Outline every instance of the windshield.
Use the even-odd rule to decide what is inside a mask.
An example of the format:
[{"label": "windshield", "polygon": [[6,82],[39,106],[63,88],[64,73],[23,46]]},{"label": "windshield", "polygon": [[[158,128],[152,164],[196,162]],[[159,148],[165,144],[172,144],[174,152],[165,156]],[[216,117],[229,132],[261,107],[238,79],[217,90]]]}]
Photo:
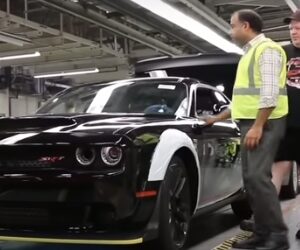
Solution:
[{"label": "windshield", "polygon": [[106,84],[91,85],[69,89],[46,103],[37,113],[40,114],[61,114],[84,113],[92,113],[96,114],[105,113],[124,113],[153,114],[185,116],[187,113],[187,87],[182,83],[176,83],[176,81],[159,80],[155,81],[143,80],[135,81],[128,81]]}]

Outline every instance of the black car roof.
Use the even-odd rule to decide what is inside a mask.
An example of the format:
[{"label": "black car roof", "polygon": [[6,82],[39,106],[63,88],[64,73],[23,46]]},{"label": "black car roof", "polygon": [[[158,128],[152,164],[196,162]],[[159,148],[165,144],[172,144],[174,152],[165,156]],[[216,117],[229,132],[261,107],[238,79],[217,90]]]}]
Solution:
[{"label": "black car roof", "polygon": [[172,68],[177,68],[197,66],[220,65],[237,65],[240,58],[240,56],[236,54],[230,53],[225,53],[221,54],[212,54],[190,55],[186,56],[168,57],[162,57],[149,59],[140,61],[135,64],[135,73],[137,74],[141,72],[147,72],[155,70],[167,69]]},{"label": "black car roof", "polygon": [[73,88],[80,87],[89,86],[104,85],[108,85],[112,84],[123,83],[133,81],[145,81],[154,82],[158,80],[163,81],[171,81],[180,83],[184,81],[189,84],[192,82],[197,81],[199,81],[198,80],[187,77],[173,77],[169,76],[171,77],[141,77],[131,78],[119,80],[103,82],[95,82],[79,85],[78,85]]},{"label": "black car roof", "polygon": [[118,80],[109,82],[97,82],[84,84],[75,86],[71,88],[70,88],[66,90],[70,90],[78,88],[92,86],[98,86],[96,85],[103,86],[113,84],[123,83],[131,81],[141,81],[146,82],[144,81],[154,82],[158,80],[163,81],[172,81],[175,83],[183,83],[189,86],[193,85],[194,84],[198,84],[202,87],[213,89],[217,89],[216,88],[207,84],[202,82],[202,83],[197,79],[186,77],[142,77],[138,78],[131,78],[122,80]]}]

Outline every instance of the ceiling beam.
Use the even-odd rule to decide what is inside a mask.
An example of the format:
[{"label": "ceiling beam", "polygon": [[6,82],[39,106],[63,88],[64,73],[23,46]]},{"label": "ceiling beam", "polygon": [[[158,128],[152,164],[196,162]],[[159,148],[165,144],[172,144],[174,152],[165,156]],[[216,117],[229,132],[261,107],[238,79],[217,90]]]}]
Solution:
[{"label": "ceiling beam", "polygon": [[182,3],[191,9],[196,13],[200,15],[203,18],[210,24],[215,26],[219,29],[225,33],[229,35],[230,33],[230,26],[226,21],[221,18],[214,12],[206,6],[199,1],[197,0],[177,0]]},{"label": "ceiling beam", "polygon": [[264,27],[268,27],[268,28],[276,26],[281,26],[285,25],[284,20],[283,22],[284,17],[288,17],[290,14],[291,13],[284,15],[282,13],[281,17],[275,17],[275,16],[271,19],[272,18],[268,18],[264,16],[263,16],[264,18],[264,22],[263,20],[264,26]]},{"label": "ceiling beam", "polygon": [[[154,15],[150,12],[145,11],[141,11],[141,8],[132,2],[127,0],[120,0],[116,1],[106,0],[93,0],[93,3],[97,4],[98,3],[104,4],[118,11],[126,16],[131,17],[139,22],[151,27],[158,31],[171,37],[185,45],[195,49],[200,52],[205,52],[201,46],[199,46],[199,38],[191,39],[192,34],[187,34],[187,32],[180,30],[180,28],[175,26],[171,23],[167,22],[162,18],[158,16]],[[144,29],[146,28],[136,23],[136,25]]]},{"label": "ceiling beam", "polygon": [[137,49],[130,52],[129,57],[132,59],[138,59],[138,60],[154,57],[162,56],[162,54],[158,52],[151,50],[153,49],[148,48],[146,49]]},{"label": "ceiling beam", "polygon": [[8,44],[4,44],[0,46],[0,54],[8,53],[7,54],[7,55],[11,54],[24,53],[35,51],[47,51],[51,50],[54,48],[60,48],[69,47],[70,45],[71,44],[77,47],[78,47],[78,45],[82,46],[81,45],[80,43],[66,41],[66,40],[59,36],[60,37],[48,37],[36,39],[32,40],[32,44],[25,45],[21,48]]},{"label": "ceiling beam", "polygon": [[[28,59],[10,60],[1,61],[0,59],[0,66],[9,66],[7,65],[16,66],[29,66],[38,65],[42,63],[49,62],[54,62],[69,61],[67,62],[75,61],[81,59],[89,59],[92,64],[95,58],[103,57],[104,56],[103,52],[100,48],[82,47],[80,49],[72,47],[70,48],[64,48],[59,50],[51,51],[44,51],[41,55],[40,57],[30,58],[30,60]],[[0,54],[0,57],[3,56],[7,55],[7,53],[3,53],[5,54]]]},{"label": "ceiling beam", "polygon": [[180,50],[156,39],[146,35],[136,30],[118,22],[114,20],[108,18],[95,11],[88,8],[85,8],[79,4],[68,1],[52,0],[37,0],[40,2],[49,7],[51,7],[59,11],[79,18],[86,21],[97,25],[103,28],[121,36],[128,38],[146,45],[165,54],[170,55],[179,55],[184,53]]},{"label": "ceiling beam", "polygon": [[268,37],[276,41],[282,41],[289,40],[290,38],[290,33],[288,29],[284,30],[286,31],[273,31],[265,33],[267,37]]},{"label": "ceiling beam", "polygon": [[128,61],[124,58],[118,58],[114,57],[114,58],[110,57],[112,58],[98,58],[92,61],[88,59],[76,60],[78,61],[70,62],[54,62],[56,63],[50,62],[46,62],[35,66],[30,68],[33,68],[35,73],[51,72],[55,72],[63,70],[69,70],[83,68],[88,68],[97,67],[100,69],[116,67],[127,65],[128,67]]},{"label": "ceiling beam", "polygon": [[[84,45],[100,48],[100,44],[97,42],[74,35],[71,34],[66,32],[62,32],[59,30],[48,27],[32,21],[30,21],[18,16],[10,14],[8,16],[6,12],[0,10],[0,18],[7,20],[14,23],[17,23],[26,27],[30,27],[32,29],[40,31],[55,36],[60,36],[65,39],[75,42],[78,42]],[[104,45],[102,45],[101,48],[104,52],[118,57],[123,56],[123,54]]]},{"label": "ceiling beam", "polygon": [[[53,53],[57,53],[59,51],[66,51],[69,49],[80,49],[84,48],[82,45],[82,44],[70,42],[62,45],[53,46],[37,47],[33,46],[30,48],[25,49],[13,50],[2,52],[0,50],[0,57],[8,56],[12,55],[25,54],[33,53],[33,52],[37,51],[42,53],[42,56],[45,55]],[[27,63],[30,63],[30,60],[28,59],[25,60],[29,62]],[[99,50],[102,54],[103,56],[103,51],[101,50]],[[0,59],[0,66],[1,64],[2,63]],[[64,58],[67,60],[68,60],[68,58]]]},{"label": "ceiling beam", "polygon": [[215,6],[228,5],[236,5],[245,6],[243,5],[252,6],[259,6],[272,7],[276,7],[285,5],[284,1],[280,0],[214,0],[214,4]]}]

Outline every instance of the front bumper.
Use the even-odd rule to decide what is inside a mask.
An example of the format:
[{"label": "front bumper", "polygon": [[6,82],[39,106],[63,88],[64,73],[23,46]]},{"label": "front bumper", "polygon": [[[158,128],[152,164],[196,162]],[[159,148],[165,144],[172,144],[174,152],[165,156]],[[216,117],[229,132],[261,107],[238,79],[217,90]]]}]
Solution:
[{"label": "front bumper", "polygon": [[[95,244],[109,244],[110,238],[99,239],[99,236],[108,234],[115,235],[119,235],[118,231],[143,232],[153,213],[157,199],[157,196],[138,198],[136,196],[136,189],[133,188],[132,181],[124,176],[127,173],[121,172],[112,176],[103,176],[98,174],[76,173],[63,173],[66,178],[61,178],[62,173],[25,174],[21,175],[1,175],[0,190],[0,229],[1,240],[15,240],[19,239],[23,241],[27,239],[43,242],[50,242],[55,240],[78,243],[88,241],[95,242]],[[134,232],[135,236],[117,237],[121,239],[118,244],[134,242],[140,243],[141,239],[141,232],[137,236]],[[160,182],[148,184],[146,189],[159,190]],[[46,237],[36,238],[39,232],[45,232]],[[58,236],[52,237],[57,231],[61,232]],[[78,240],[78,235],[83,235],[84,239]],[[67,237],[73,235],[77,236],[73,239]],[[13,235],[18,231],[22,233],[19,235]],[[31,234],[26,236],[30,230]],[[64,236],[60,238],[61,233]]]},{"label": "front bumper", "polygon": [[[72,244],[114,245],[128,245],[139,244],[157,237],[158,233],[159,197],[149,197],[142,200],[135,199],[133,206],[127,208],[130,213],[125,213],[119,214],[119,219],[115,219],[106,215],[114,211],[114,207],[110,205],[111,210],[104,211],[108,204],[94,202],[77,202],[69,202],[63,201],[57,202],[29,202],[26,196],[19,200],[27,200],[25,203],[13,201],[0,202],[0,241],[11,241],[22,242]],[[48,217],[43,209],[49,211],[59,207],[56,215],[52,213],[52,217]],[[93,206],[97,206],[100,217],[91,216],[93,213]],[[152,183],[152,188],[159,190],[160,183]],[[119,201],[126,203],[126,199],[123,195]],[[117,196],[106,197],[107,202],[112,199]],[[84,206],[90,209],[83,210]]]},{"label": "front bumper", "polygon": [[[95,244],[138,244],[144,240],[154,238],[157,230],[157,220],[156,211],[158,197],[156,195],[149,197],[137,196],[138,193],[145,191],[154,191],[157,195],[159,192],[160,182],[147,182],[149,167],[146,162],[143,152],[136,152],[140,149],[131,149],[126,151],[124,160],[118,167],[111,169],[99,166],[88,168],[79,167],[73,164],[65,165],[65,162],[53,164],[40,165],[40,161],[31,163],[32,154],[37,151],[27,149],[31,156],[29,160],[24,156],[25,161],[15,163],[11,152],[12,165],[6,165],[11,161],[4,161],[0,171],[0,240],[54,243]],[[53,155],[59,155],[56,148]],[[151,219],[155,217],[155,222]]]}]

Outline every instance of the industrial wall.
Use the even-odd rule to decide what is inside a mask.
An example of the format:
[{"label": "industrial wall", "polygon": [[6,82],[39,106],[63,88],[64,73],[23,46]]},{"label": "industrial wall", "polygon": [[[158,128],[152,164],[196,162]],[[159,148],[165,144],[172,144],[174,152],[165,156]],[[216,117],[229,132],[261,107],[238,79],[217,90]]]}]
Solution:
[{"label": "industrial wall", "polygon": [[[32,114],[38,109],[39,102],[39,98],[38,97],[28,96],[20,96],[16,99],[12,98],[11,101],[11,116],[18,116]],[[1,91],[0,94],[0,115],[3,115],[8,116],[9,114],[9,100],[6,91]]]}]

